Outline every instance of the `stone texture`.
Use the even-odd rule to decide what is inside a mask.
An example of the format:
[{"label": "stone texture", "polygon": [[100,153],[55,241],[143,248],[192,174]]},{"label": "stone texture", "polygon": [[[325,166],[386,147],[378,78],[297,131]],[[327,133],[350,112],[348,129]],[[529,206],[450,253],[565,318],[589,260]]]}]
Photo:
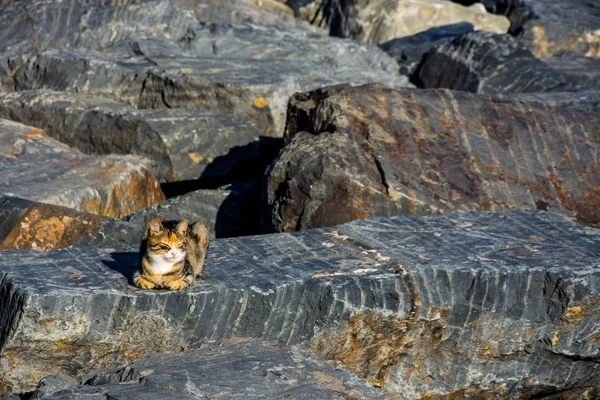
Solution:
[{"label": "stone texture", "polygon": [[524,24],[524,35],[521,39],[536,57],[548,57],[563,52],[572,52],[583,56],[594,57],[600,57],[600,4],[594,1],[578,0],[570,0],[557,2],[552,0],[527,0],[526,4],[534,11],[535,17]]},{"label": "stone texture", "polygon": [[0,249],[6,249],[13,248],[22,249],[51,250],[71,246],[73,242],[86,235],[97,225],[109,218],[91,214],[79,212],[73,209],[29,201],[13,197],[0,196]]},{"label": "stone texture", "polygon": [[563,107],[575,110],[596,113],[600,110],[600,89],[589,89],[591,90],[569,91],[559,91],[535,93],[521,93],[500,95],[494,96],[500,99],[522,101],[529,103],[533,103],[548,107]]},{"label": "stone texture", "polygon": [[426,88],[445,88],[487,94],[529,92],[541,92],[553,90],[566,83],[563,75],[536,58],[527,50],[522,47],[516,39],[510,36],[483,32],[471,32],[436,46],[421,63],[411,80],[419,87]]},{"label": "stone texture", "polygon": [[0,119],[0,179],[0,194],[53,205],[63,206],[94,214],[121,217],[165,199],[159,184],[148,168],[148,162],[143,158],[131,155],[123,156],[112,155],[101,157],[88,156],[49,137],[40,129],[5,120]]},{"label": "stone texture", "polygon": [[[199,112],[185,109],[169,110],[138,110],[133,107],[104,97],[74,93],[41,90],[10,93],[0,97],[0,117],[27,124],[35,124],[56,139],[89,154],[137,154],[151,159],[157,178],[161,181],[173,181],[197,179],[201,177],[214,179],[227,177],[230,172],[241,164],[260,163],[261,145],[259,138],[262,133],[254,124],[237,120],[231,116]],[[217,157],[217,163],[212,164]]]},{"label": "stone texture", "polygon": [[291,0],[286,2],[294,11],[297,16],[329,31],[330,35],[355,39],[360,41],[379,44],[400,37],[410,36],[434,27],[462,22],[472,23],[476,29],[500,33],[507,33],[510,23],[506,17],[487,13],[485,7],[481,4],[477,3],[467,7],[449,1],[439,0],[381,0],[377,1],[361,0],[334,1],[320,0]]},{"label": "stone texture", "polygon": [[590,224],[600,224],[599,114],[588,114],[560,108],[552,109],[528,103],[498,100],[468,93],[443,90],[390,89],[377,84],[354,87],[341,85],[296,95],[291,99],[286,132],[286,146],[268,172],[264,188],[262,229],[266,232],[292,231],[334,225],[366,217],[458,211],[514,209],[545,209],[560,212]]},{"label": "stone texture", "polygon": [[400,73],[408,76],[412,76],[423,58],[427,54],[436,46],[449,42],[456,37],[466,33],[473,32],[473,24],[463,22],[459,23],[432,28],[426,31],[418,33],[412,36],[394,39],[379,45],[379,47],[396,60],[400,68]]},{"label": "stone texture", "polygon": [[41,399],[64,399],[86,394],[103,395],[107,398],[151,400],[172,399],[207,399],[230,398],[265,399],[385,399],[382,392],[369,386],[365,381],[347,372],[310,358],[307,351],[296,347],[282,347],[255,340],[235,340],[206,350],[191,350],[183,354],[156,354],[136,361],[122,368],[92,373],[84,385],[63,386],[57,396],[41,395]]},{"label": "stone texture", "polygon": [[195,221],[201,221],[208,229],[212,237],[230,237],[256,234],[260,233],[261,186],[259,182],[252,181],[232,184],[222,188],[212,190],[208,189],[193,191],[183,195],[177,196],[148,208],[136,212],[124,219],[137,226],[146,226],[149,221],[156,217],[162,217],[168,220],[180,220],[184,218]]},{"label": "stone texture", "polygon": [[[0,252],[0,333],[1,363],[0,394],[32,390],[43,374],[82,376],[98,367],[117,367],[155,352],[179,352],[239,337],[260,339],[283,345],[308,344],[316,356],[325,357],[401,399],[436,398],[464,393],[493,393],[502,398],[538,396],[597,387],[600,378],[596,338],[600,335],[598,306],[600,231],[576,224],[556,213],[538,212],[449,213],[435,216],[368,219],[325,230],[313,230],[300,233],[215,240],[211,243],[205,278],[185,292],[145,291],[132,287],[129,282],[137,261],[137,247],[76,248],[44,253],[10,250]],[[133,387],[145,392],[154,378],[162,391],[166,382],[185,379],[185,371],[168,376],[167,361],[184,367],[194,385],[202,384],[191,368],[185,367],[190,354],[199,354],[199,362],[211,352],[152,357],[116,372],[93,372],[89,383],[109,381],[105,389],[116,390],[110,379],[137,379],[148,372],[147,382]],[[274,355],[268,348],[256,361],[259,368]],[[256,381],[241,373],[234,385]],[[143,367],[145,362],[154,363],[154,374]],[[236,353],[235,348],[223,347],[223,354]]]},{"label": "stone texture", "polygon": [[598,57],[586,57],[580,56],[570,53],[563,53],[559,55],[543,59],[544,63],[548,65],[552,68],[558,71],[564,76],[568,89],[572,91],[580,91],[590,89],[595,86],[597,91],[600,84],[600,63]]},{"label": "stone texture", "polygon": [[6,26],[0,38],[5,44],[4,59],[8,60],[6,73],[10,74],[11,87],[15,90],[46,89],[102,95],[138,108],[187,108],[205,112],[233,115],[240,120],[254,123],[265,136],[281,136],[288,97],[295,92],[334,83],[344,82],[358,84],[381,80],[392,86],[407,85],[406,77],[397,74],[398,65],[377,47],[329,37],[301,27],[264,25],[199,22],[190,8],[165,0],[153,0],[141,3],[114,3],[84,8],[80,3],[37,1],[11,3],[0,12],[0,26]]}]

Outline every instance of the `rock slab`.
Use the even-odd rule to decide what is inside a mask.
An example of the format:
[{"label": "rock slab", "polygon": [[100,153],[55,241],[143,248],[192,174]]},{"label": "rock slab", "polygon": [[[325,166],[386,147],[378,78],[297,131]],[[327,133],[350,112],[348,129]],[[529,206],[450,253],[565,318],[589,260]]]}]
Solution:
[{"label": "rock slab", "polygon": [[237,398],[256,399],[335,399],[354,398],[385,399],[381,391],[369,386],[365,381],[348,372],[311,358],[307,350],[296,347],[282,347],[255,340],[234,340],[206,350],[191,350],[181,354],[156,354],[138,360],[120,369],[96,371],[86,377],[84,385],[62,385],[57,387],[48,385],[52,378],[45,378],[36,398],[43,399],[67,399],[83,396],[100,400],[107,398],[137,400]]},{"label": "rock slab", "polygon": [[[204,113],[188,109],[166,110],[138,110],[132,106],[99,96],[47,90],[26,90],[0,96],[0,117],[44,129],[48,135],[87,154],[103,155],[114,154],[136,154],[151,160],[153,171],[161,182],[188,180],[200,178],[226,178],[234,168],[242,164],[260,163],[260,144],[250,144],[258,141],[263,132],[251,123],[240,121],[231,116],[214,113]],[[218,158],[217,165],[213,163]]]},{"label": "rock slab", "polygon": [[476,396],[488,393],[519,397],[555,391],[586,390],[599,385],[597,340],[599,333],[600,237],[598,230],[573,223],[558,213],[539,212],[514,212],[452,213],[437,216],[366,219],[331,229],[306,231],[301,233],[216,240],[211,243],[205,278],[186,292],[144,291],[131,287],[130,280],[138,258],[134,246],[68,249],[45,253],[8,250],[0,253],[0,307],[1,395],[33,390],[39,379],[48,374],[82,377],[94,368],[118,367],[155,352],[178,352],[238,337],[266,340],[281,345],[306,344],[317,357],[324,357],[402,399],[469,393]]},{"label": "rock slab", "polygon": [[7,196],[19,197],[26,200],[71,208],[89,213],[120,218],[165,199],[158,182],[150,170],[148,160],[132,155],[109,155],[101,157],[88,156],[49,137],[40,129],[1,119],[0,121],[0,193]]},{"label": "rock slab", "polygon": [[538,59],[516,39],[508,35],[503,35],[486,32],[473,32],[459,36],[452,40],[444,42],[434,47],[430,53],[424,58],[411,79],[419,88],[443,88],[487,94],[533,92],[544,92],[554,90],[566,83],[563,75]]},{"label": "rock slab", "polygon": [[81,3],[37,1],[10,3],[0,11],[0,26],[6,26],[0,37],[4,45],[3,57],[8,60],[6,73],[7,87],[15,91],[42,89],[100,95],[142,109],[163,109],[186,108],[208,113],[232,115],[238,120],[255,124],[265,136],[281,136],[284,124],[285,109],[289,97],[295,92],[334,83],[348,83],[359,84],[382,80],[393,86],[407,85],[407,78],[397,74],[398,68],[394,61],[375,46],[356,43],[327,36],[299,26],[257,25],[250,23],[209,22],[197,19],[202,13],[198,8],[211,8],[210,5],[187,1],[153,0],[140,3],[95,3],[93,7],[84,7]]},{"label": "rock slab", "polygon": [[262,228],[264,232],[280,232],[335,225],[360,218],[406,214],[416,215],[450,211],[517,209],[546,209],[563,213],[590,224],[600,224],[600,170],[598,157],[600,132],[597,115],[558,108],[553,109],[527,103],[494,99],[469,93],[438,90],[393,89],[377,85],[354,87],[340,85],[295,95],[290,102],[286,132],[286,146],[267,173],[263,210]]}]

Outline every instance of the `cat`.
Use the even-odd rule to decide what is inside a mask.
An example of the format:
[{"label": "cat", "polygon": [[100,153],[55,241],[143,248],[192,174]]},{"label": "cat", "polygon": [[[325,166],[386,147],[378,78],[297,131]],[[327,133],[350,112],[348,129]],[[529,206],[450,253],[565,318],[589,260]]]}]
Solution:
[{"label": "cat", "polygon": [[161,289],[182,290],[190,286],[196,278],[200,278],[203,271],[209,240],[209,234],[205,226],[200,221],[189,225],[187,219],[180,220],[174,228],[165,227],[161,218],[154,218],[148,224],[140,248],[140,259],[138,269],[134,276],[134,282],[137,287],[144,289]]}]

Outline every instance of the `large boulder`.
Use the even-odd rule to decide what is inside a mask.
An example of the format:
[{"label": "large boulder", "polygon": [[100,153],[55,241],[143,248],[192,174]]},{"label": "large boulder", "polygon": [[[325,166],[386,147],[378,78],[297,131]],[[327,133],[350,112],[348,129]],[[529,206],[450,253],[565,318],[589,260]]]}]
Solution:
[{"label": "large boulder", "polygon": [[[455,213],[423,217],[399,217],[358,221],[332,229],[298,233],[214,240],[210,246],[204,278],[185,292],[136,290],[130,283],[138,259],[137,246],[87,247],[45,252],[7,250],[0,252],[0,395],[30,391],[45,374],[80,378],[96,368],[116,368],[155,352],[181,353],[139,360],[119,371],[96,371],[88,375],[87,384],[107,385],[98,389],[148,392],[153,381],[161,394],[171,378],[182,397],[207,383],[188,362],[195,355],[199,365],[211,365],[210,377],[228,366],[214,362],[214,352],[180,352],[236,338],[264,339],[280,346],[306,344],[316,356],[331,360],[400,399],[435,398],[465,393],[474,397],[494,394],[503,398],[541,397],[546,393],[575,393],[600,385],[597,339],[600,334],[600,313],[596,306],[600,288],[600,271],[597,267],[600,232],[578,225],[556,213],[538,212]],[[232,387],[255,382],[257,370],[246,368],[247,354],[261,372],[274,352],[256,343],[254,357],[241,347],[223,347],[224,354],[239,358],[240,373],[230,378]],[[46,387],[64,387],[65,383],[49,380]],[[272,378],[282,377],[290,372],[286,369],[275,371]],[[279,354],[285,358],[291,352],[282,347]],[[114,382],[130,380],[130,384],[114,386]],[[328,382],[339,382],[318,374]],[[291,362],[278,359],[284,366]]]},{"label": "large boulder", "polygon": [[489,14],[482,4],[477,3],[468,7],[445,0],[390,0],[373,2],[368,0],[351,0],[339,1],[317,0],[291,0],[286,3],[293,8],[296,16],[318,26],[328,30],[331,35],[355,39],[360,41],[379,44],[395,38],[410,36],[434,27],[462,22],[472,23],[476,29],[500,33],[507,33],[510,23],[506,17],[499,15]]},{"label": "large boulder", "polygon": [[412,77],[411,81],[421,88],[446,88],[485,94],[533,92],[542,92],[556,89],[566,83],[563,75],[535,57],[521,45],[518,40],[508,35],[503,35],[486,32],[472,32],[457,37],[451,41],[447,41],[435,46],[430,53],[426,55]]},{"label": "large boulder", "polygon": [[165,199],[159,183],[149,169],[150,163],[141,157],[130,155],[109,155],[100,157],[86,155],[47,136],[42,130],[6,120],[0,119],[0,176],[0,191],[2,195],[18,197],[27,200],[72,208],[79,211],[120,218],[140,209],[150,206]]},{"label": "large boulder", "polygon": [[124,219],[129,223],[143,228],[149,221],[156,217],[161,217],[167,220],[180,220],[187,217],[190,221],[199,221],[205,224],[212,237],[232,237],[256,234],[260,233],[261,187],[260,182],[254,181],[236,183],[217,189],[206,189],[193,191],[167,200],[131,214]]},{"label": "large boulder", "polygon": [[460,23],[431,28],[423,32],[420,32],[412,36],[393,39],[379,45],[379,47],[396,60],[400,68],[400,73],[408,76],[412,76],[421,62],[424,56],[428,54],[434,47],[438,46],[466,33],[473,32],[474,28],[471,23],[462,22]]},{"label": "large boulder", "polygon": [[453,211],[515,209],[546,209],[560,212],[591,224],[600,224],[600,169],[598,160],[600,129],[597,115],[558,108],[554,109],[528,103],[495,99],[468,93],[442,90],[394,89],[374,84],[360,87],[334,86],[294,96],[290,102],[286,132],[286,146],[268,172],[264,188],[262,229],[266,232],[292,231],[334,225],[361,218],[402,214],[420,214]]},{"label": "large boulder", "polygon": [[3,58],[8,61],[6,71],[11,90],[45,89],[102,95],[138,108],[187,108],[205,112],[233,115],[239,120],[253,122],[265,136],[281,136],[288,97],[295,92],[334,83],[361,83],[381,81],[394,86],[407,85],[407,78],[398,74],[398,65],[377,47],[329,37],[298,26],[285,26],[202,22],[197,20],[191,8],[204,6],[165,0],[155,0],[139,3],[113,3],[84,8],[80,3],[36,1],[10,3],[0,11],[0,26],[5,26],[2,37],[4,46]]},{"label": "large boulder", "polygon": [[117,102],[102,96],[44,90],[16,92],[0,96],[0,117],[27,124],[35,124],[52,137],[87,154],[137,154],[152,160],[157,178],[161,181],[173,181],[197,179],[201,177],[215,179],[231,179],[230,174],[232,170],[246,164],[260,163],[261,149],[260,137],[262,133],[253,123],[240,121],[231,116],[213,113],[203,113],[187,109],[161,110],[138,110],[130,105]]},{"label": "large boulder", "polygon": [[87,234],[96,226],[109,218],[97,215],[81,212],[70,208],[34,202],[14,197],[0,196],[0,249],[7,249],[11,248],[24,249],[51,250],[71,246],[74,242]]}]

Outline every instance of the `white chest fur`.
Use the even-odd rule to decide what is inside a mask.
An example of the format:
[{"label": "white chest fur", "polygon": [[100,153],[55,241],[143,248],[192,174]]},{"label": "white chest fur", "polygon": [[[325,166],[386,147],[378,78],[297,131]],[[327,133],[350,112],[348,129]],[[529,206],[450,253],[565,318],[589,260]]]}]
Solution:
[{"label": "white chest fur", "polygon": [[177,263],[183,259],[183,257],[179,257],[169,260],[165,260],[162,256],[158,255],[150,255],[150,261],[151,261],[149,269],[151,273],[155,274],[159,274],[161,275],[166,274],[172,271],[176,263]]}]

